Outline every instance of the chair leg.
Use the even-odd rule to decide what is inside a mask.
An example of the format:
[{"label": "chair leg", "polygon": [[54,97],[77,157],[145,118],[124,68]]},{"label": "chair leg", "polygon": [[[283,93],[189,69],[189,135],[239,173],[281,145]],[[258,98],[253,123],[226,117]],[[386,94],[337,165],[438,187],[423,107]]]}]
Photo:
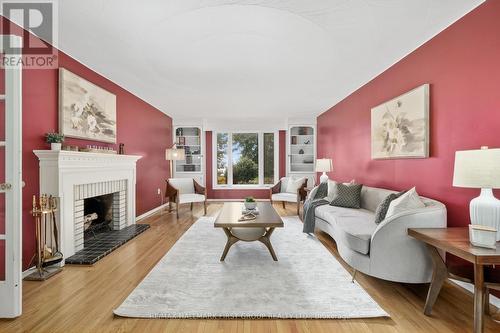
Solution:
[{"label": "chair leg", "polygon": [[173,202],[169,201],[169,212],[172,212],[172,203]]},{"label": "chair leg", "polygon": [[300,201],[298,201],[297,204],[297,215],[300,216]]},{"label": "chair leg", "polygon": [[204,215],[208,214],[207,213],[207,203],[208,202],[204,201]]},{"label": "chair leg", "polygon": [[179,218],[179,203],[176,203],[176,217]]},{"label": "chair leg", "polygon": [[484,297],[484,306],[483,304],[484,310],[484,314],[489,316],[490,314],[489,294],[489,289],[487,288],[485,288]]},{"label": "chair leg", "polygon": [[190,206],[190,210],[193,211],[193,203],[191,203]]},{"label": "chair leg", "polygon": [[283,209],[286,209],[285,201],[282,201],[282,205]]}]

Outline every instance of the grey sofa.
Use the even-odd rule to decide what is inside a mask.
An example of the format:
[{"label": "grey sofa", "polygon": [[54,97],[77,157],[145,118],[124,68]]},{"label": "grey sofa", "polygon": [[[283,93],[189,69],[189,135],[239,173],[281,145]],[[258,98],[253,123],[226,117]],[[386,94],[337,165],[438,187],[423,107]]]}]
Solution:
[{"label": "grey sofa", "polygon": [[[407,235],[407,228],[439,228],[446,227],[446,208],[441,202],[421,197],[426,207],[407,211],[390,216],[379,224],[375,224],[374,219],[376,209],[386,196],[395,191],[364,186],[361,193],[361,209],[353,209],[324,205],[316,208],[316,228],[329,234],[336,242],[340,256],[353,268],[368,275],[387,280],[406,283],[426,283],[431,281],[432,271],[432,261],[424,244]],[[317,187],[310,192],[309,197],[314,197]]]}]

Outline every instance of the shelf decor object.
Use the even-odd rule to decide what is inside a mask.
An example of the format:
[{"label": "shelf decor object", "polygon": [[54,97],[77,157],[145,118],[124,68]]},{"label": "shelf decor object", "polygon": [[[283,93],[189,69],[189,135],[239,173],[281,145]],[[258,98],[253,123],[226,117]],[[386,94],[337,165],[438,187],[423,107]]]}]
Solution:
[{"label": "shelf decor object", "polygon": [[497,230],[496,235],[496,241],[500,241],[500,201],[493,195],[493,189],[500,188],[500,149],[488,149],[488,147],[482,147],[478,150],[457,151],[455,155],[455,161],[453,183],[454,187],[477,188],[481,189],[480,195],[470,201],[470,214],[471,224],[476,225],[488,226]]},{"label": "shelf decor object", "polygon": [[170,161],[170,177],[173,177],[173,161],[185,160],[186,156],[184,148],[179,148],[174,144],[171,148],[167,149],[166,150],[166,160]]},{"label": "shelf decor object", "polygon": [[475,246],[487,248],[496,249],[496,238],[497,230],[494,228],[486,226],[477,225],[469,224],[469,235],[470,243]]},{"label": "shelf decor object", "polygon": [[404,94],[371,109],[371,151],[372,159],[421,158],[425,158],[429,157],[429,84],[425,84]]},{"label": "shelf decor object", "polygon": [[51,150],[58,151],[60,151],[62,147],[62,143],[64,142],[64,135],[58,133],[52,132],[48,132],[50,133],[46,133],[45,137],[48,144],[49,142],[51,146]]},{"label": "shelf decor object", "polygon": [[322,172],[322,174],[320,177],[320,182],[323,183],[327,182],[329,177],[325,172],[329,172],[333,171],[332,159],[317,159],[316,162],[316,172]]}]

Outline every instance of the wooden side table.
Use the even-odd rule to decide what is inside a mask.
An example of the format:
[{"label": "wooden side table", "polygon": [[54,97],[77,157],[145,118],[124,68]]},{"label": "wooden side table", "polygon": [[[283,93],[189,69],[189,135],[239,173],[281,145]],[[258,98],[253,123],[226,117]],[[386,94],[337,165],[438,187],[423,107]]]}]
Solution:
[{"label": "wooden side table", "polygon": [[424,310],[425,315],[429,315],[445,280],[450,277],[448,270],[443,260],[438,251],[441,250],[450,253],[471,263],[474,265],[474,328],[473,332],[478,333],[484,331],[484,323],[483,318],[485,309],[484,304],[488,299],[485,287],[484,274],[484,266],[495,265],[500,264],[500,242],[495,250],[477,247],[470,244],[469,239],[468,228],[461,227],[459,228],[412,228],[408,229],[408,235],[413,237],[427,244],[433,263],[433,273],[432,280],[430,285]]}]

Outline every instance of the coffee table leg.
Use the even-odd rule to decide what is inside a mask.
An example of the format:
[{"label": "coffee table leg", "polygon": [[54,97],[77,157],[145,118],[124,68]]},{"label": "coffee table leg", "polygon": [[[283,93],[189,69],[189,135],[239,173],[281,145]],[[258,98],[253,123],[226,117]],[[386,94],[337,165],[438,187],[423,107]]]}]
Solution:
[{"label": "coffee table leg", "polygon": [[433,273],[431,283],[429,287],[427,298],[424,309],[424,315],[430,315],[434,304],[438,296],[444,282],[448,277],[448,273],[447,268],[444,262],[437,249],[431,245],[427,245],[431,257],[433,262]]},{"label": "coffee table leg", "polygon": [[224,250],[220,259],[220,261],[224,261],[227,254],[229,250],[232,245],[239,241],[239,239],[233,236],[231,233],[229,228],[223,228],[224,231],[227,237],[227,242],[225,246]]},{"label": "coffee table leg", "polygon": [[261,242],[267,247],[274,261],[278,261],[277,257],[271,244],[270,237],[273,232],[275,228],[269,228],[266,232],[259,240]]}]

